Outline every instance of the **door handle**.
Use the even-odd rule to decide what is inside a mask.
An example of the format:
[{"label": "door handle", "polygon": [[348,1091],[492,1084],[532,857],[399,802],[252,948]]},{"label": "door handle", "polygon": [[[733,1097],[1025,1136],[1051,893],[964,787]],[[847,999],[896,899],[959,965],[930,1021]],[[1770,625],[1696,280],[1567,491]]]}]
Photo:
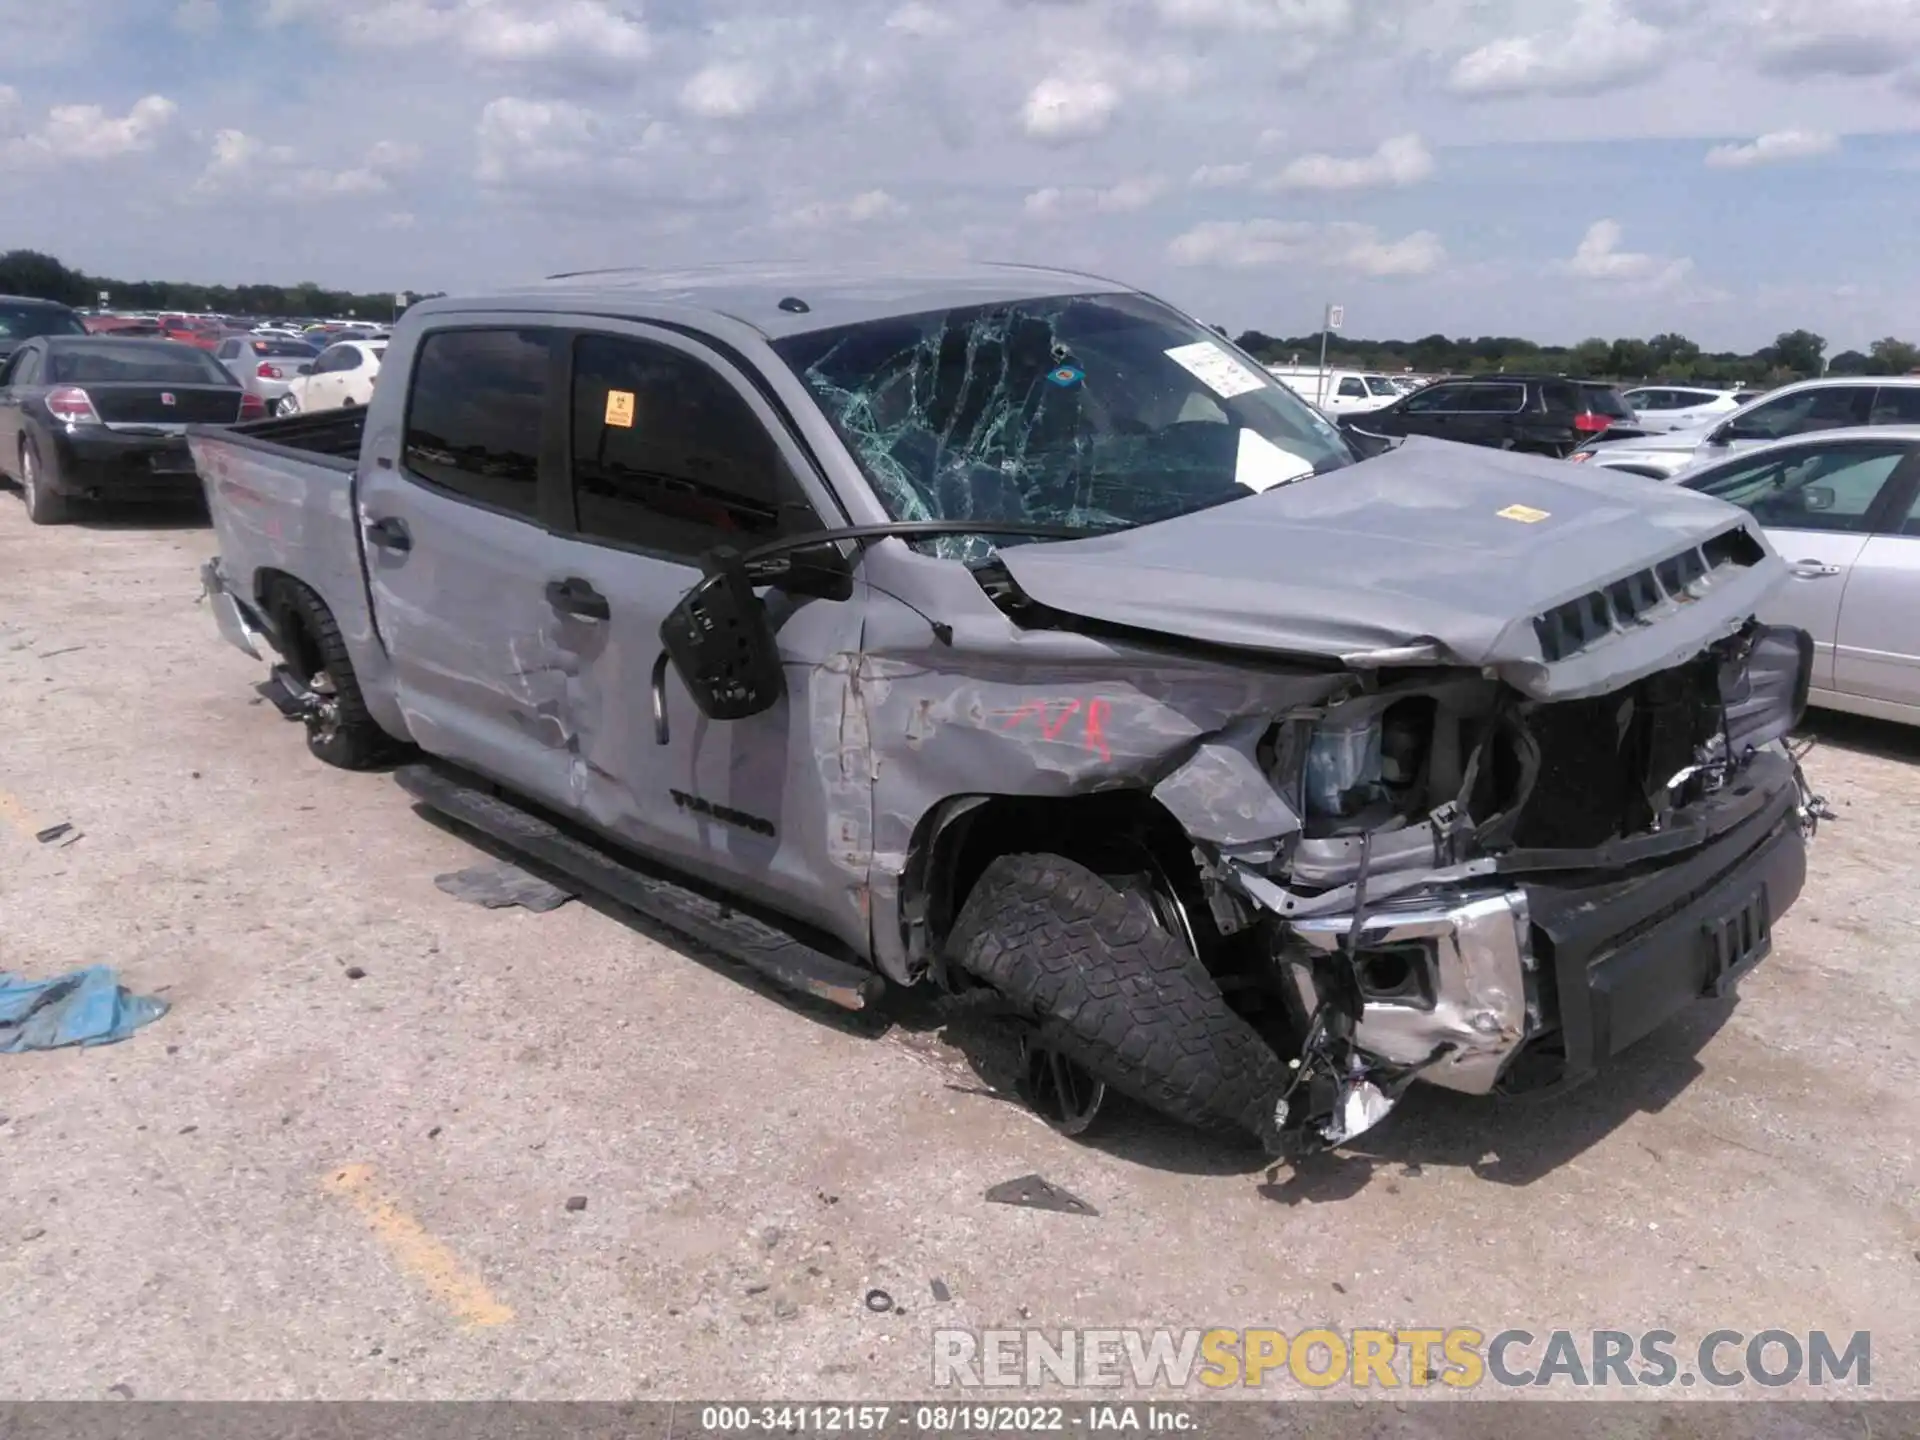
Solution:
[{"label": "door handle", "polygon": [[588,582],[577,577],[568,577],[562,580],[550,581],[545,587],[546,599],[556,610],[584,619],[607,620],[611,614],[609,601]]},{"label": "door handle", "polygon": [[368,541],[376,547],[398,553],[410,552],[412,542],[409,529],[403,520],[390,516],[367,522],[365,532]]},{"label": "door handle", "polygon": [[1842,573],[1839,566],[1811,560],[1802,560],[1790,563],[1790,574],[1798,578],[1815,578],[1836,576]]}]

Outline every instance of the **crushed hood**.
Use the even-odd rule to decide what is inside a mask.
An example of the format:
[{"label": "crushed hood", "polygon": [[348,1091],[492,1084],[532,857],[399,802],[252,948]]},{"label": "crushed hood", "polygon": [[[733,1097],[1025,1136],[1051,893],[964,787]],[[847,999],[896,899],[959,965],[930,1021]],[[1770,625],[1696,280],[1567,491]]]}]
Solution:
[{"label": "crushed hood", "polygon": [[1742,626],[1786,571],[1745,512],[1692,491],[1623,483],[1603,469],[1415,438],[1385,455],[1236,501],[1113,535],[1004,548],[999,557],[1017,585],[1042,606],[1085,619],[1266,653],[1337,660],[1357,668],[1436,663],[1489,668],[1535,699],[1561,699],[1603,693],[1683,661]]}]

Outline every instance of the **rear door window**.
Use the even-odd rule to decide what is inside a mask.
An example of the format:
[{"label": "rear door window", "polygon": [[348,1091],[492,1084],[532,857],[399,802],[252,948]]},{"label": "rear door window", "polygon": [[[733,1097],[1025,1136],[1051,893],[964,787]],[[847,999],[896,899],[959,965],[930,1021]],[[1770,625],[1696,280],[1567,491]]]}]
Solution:
[{"label": "rear door window", "polygon": [[1898,386],[1883,386],[1878,388],[1868,423],[1875,425],[1902,424],[1920,424],[1920,385]]},{"label": "rear door window", "polygon": [[1467,393],[1459,409],[1475,413],[1516,413],[1524,407],[1526,400],[1526,387],[1517,383],[1477,382],[1466,387]]},{"label": "rear door window", "polygon": [[1405,413],[1438,413],[1455,412],[1462,409],[1468,385],[1442,383],[1429,386],[1408,396],[1403,406]]},{"label": "rear door window", "polygon": [[773,438],[744,399],[727,380],[692,355],[651,341],[614,335],[584,335],[575,341],[572,404],[572,476],[579,535],[692,559],[718,544],[748,545],[817,524]]},{"label": "rear door window", "polygon": [[539,461],[550,386],[554,335],[545,329],[447,329],[429,333],[421,343],[409,395],[402,463],[412,475],[454,495],[495,511],[530,519],[538,517]]}]

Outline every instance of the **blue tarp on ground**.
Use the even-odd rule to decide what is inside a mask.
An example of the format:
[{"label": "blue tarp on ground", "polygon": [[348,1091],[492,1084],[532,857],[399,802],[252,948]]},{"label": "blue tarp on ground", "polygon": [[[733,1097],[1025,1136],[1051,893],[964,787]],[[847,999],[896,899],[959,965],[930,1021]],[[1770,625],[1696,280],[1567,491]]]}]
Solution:
[{"label": "blue tarp on ground", "polygon": [[31,981],[0,973],[0,1053],[114,1043],[167,1012],[169,1002],[155,997],[137,997],[118,983],[112,967],[91,966],[51,980]]}]

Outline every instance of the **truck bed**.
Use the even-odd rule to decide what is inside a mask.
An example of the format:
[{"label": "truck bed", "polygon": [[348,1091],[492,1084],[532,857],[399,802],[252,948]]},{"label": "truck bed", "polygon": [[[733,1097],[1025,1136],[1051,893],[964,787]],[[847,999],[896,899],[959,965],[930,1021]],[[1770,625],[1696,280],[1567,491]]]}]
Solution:
[{"label": "truck bed", "polygon": [[218,540],[217,571],[221,587],[271,631],[273,599],[289,579],[318,594],[337,623],[369,704],[384,721],[400,725],[384,685],[390,672],[372,620],[357,511],[355,477],[366,410],[355,408],[266,420],[228,427],[189,426],[187,438]]},{"label": "truck bed", "polygon": [[[360,453],[367,412],[363,407],[356,406],[285,417],[277,417],[224,427],[217,432],[224,437],[243,437],[253,445],[300,452],[304,456],[345,463],[345,468],[351,469]],[[189,436],[193,435],[195,427],[189,427]]]}]

